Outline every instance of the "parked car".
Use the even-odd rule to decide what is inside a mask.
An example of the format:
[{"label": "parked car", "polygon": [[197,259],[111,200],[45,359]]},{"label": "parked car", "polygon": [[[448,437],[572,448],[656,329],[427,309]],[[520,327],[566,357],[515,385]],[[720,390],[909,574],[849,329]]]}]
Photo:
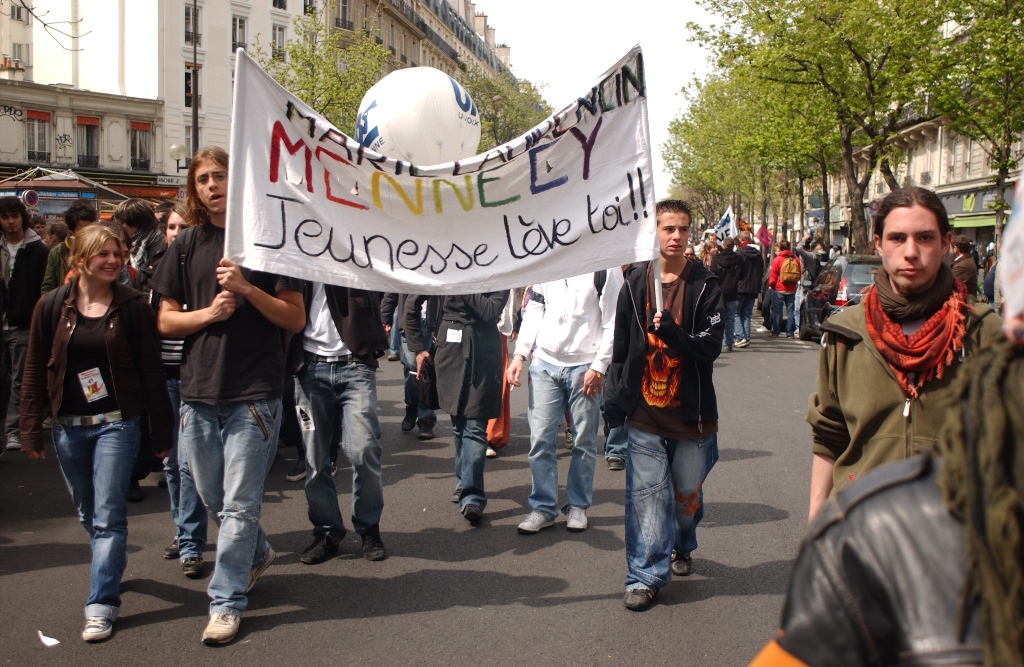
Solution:
[{"label": "parked car", "polygon": [[873,255],[840,255],[831,260],[820,272],[815,282],[805,281],[804,285],[805,297],[801,306],[799,316],[799,335],[802,340],[810,340],[821,335],[820,324],[831,315],[859,302],[862,298],[864,293],[874,282],[874,274],[881,266],[881,258]]}]

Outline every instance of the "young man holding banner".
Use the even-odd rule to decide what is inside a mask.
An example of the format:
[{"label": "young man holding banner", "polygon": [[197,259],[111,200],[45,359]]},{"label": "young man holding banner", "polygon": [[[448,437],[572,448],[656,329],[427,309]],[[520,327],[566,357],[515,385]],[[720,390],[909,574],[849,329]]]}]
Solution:
[{"label": "young man holding banner", "polygon": [[242,268],[224,255],[227,196],[228,153],[218,147],[200,150],[191,162],[187,178],[186,221],[190,226],[171,243],[150,284],[162,296],[158,322],[161,335],[185,339],[181,371],[181,420],[178,456],[188,465],[205,506],[220,529],[215,571],[209,583],[210,619],[202,639],[208,645],[226,644],[236,637],[249,592],[276,557],[259,523],[264,482],[276,452],[282,412],[282,393],[285,370],[284,332],[301,333],[306,321],[301,286],[297,280]]},{"label": "young man holding banner", "polygon": [[[660,252],[660,275],[655,275],[658,262],[640,262],[627,269],[616,309],[614,342],[606,399],[606,416],[612,428],[625,422],[628,434],[625,510],[627,566],[625,607],[636,612],[651,607],[659,589],[670,582],[671,574],[684,577],[691,573],[691,554],[697,547],[695,531],[703,515],[702,483],[717,460],[718,412],[711,367],[721,351],[724,328],[722,298],[717,278],[699,262],[685,258],[691,223],[690,207],[680,200],[663,200],[656,206],[657,234]],[[662,289],[664,309],[657,313],[654,289]]]}]

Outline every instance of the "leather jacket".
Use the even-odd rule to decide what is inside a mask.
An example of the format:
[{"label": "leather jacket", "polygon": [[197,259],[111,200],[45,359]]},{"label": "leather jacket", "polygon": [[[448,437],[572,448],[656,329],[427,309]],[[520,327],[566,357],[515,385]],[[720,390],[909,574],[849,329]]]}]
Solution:
[{"label": "leather jacket", "polygon": [[962,595],[966,579],[965,527],[961,519],[947,509],[937,481],[940,464],[927,454],[874,469],[830,500],[814,519],[796,563],[782,617],[781,635],[750,664],[758,667],[787,664],[785,655],[812,666],[907,665],[982,665],[980,604],[976,599],[965,611],[964,638],[958,636]]},{"label": "leather jacket", "polygon": [[[130,420],[147,408],[150,422],[150,442],[153,453],[165,453],[171,449],[176,420],[172,412],[161,355],[155,316],[143,294],[129,287],[113,283],[113,300],[103,321],[113,394],[124,420]],[[47,340],[44,321],[47,299],[39,299],[33,314],[27,354],[24,366],[20,407],[20,426],[22,451],[43,451],[41,435],[42,423],[45,416],[57,417],[61,404],[68,342],[77,322],[78,313],[75,307],[78,278],[72,280],[51,340]],[[139,324],[138,369],[122,321],[122,308],[130,299],[140,299],[136,309]]]}]

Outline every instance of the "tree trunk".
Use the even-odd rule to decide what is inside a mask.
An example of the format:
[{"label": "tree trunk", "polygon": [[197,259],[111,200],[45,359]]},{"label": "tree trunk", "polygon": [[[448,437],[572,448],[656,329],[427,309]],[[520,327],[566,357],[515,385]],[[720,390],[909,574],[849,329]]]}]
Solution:
[{"label": "tree trunk", "polygon": [[807,231],[805,227],[807,222],[805,206],[804,185],[804,178],[801,174],[798,179],[799,210],[800,212],[801,229],[805,232]]},{"label": "tree trunk", "polygon": [[[767,227],[768,220],[768,216],[767,212],[768,208],[768,189],[766,173],[766,168],[762,168],[761,181],[761,224]],[[773,249],[768,248],[769,254]]]},{"label": "tree trunk", "polygon": [[819,166],[822,184],[822,204],[824,208],[824,226],[825,224],[824,238],[827,245],[832,246],[832,241],[830,211],[830,202],[828,178],[828,168],[823,149],[819,148]]},{"label": "tree trunk", "polygon": [[869,147],[868,166],[863,175],[858,178],[856,164],[854,157],[854,148],[852,140],[855,128],[849,124],[840,124],[840,138],[842,157],[844,168],[844,178],[850,197],[850,226],[853,252],[857,254],[872,254],[866,220],[863,213],[863,202],[864,194],[871,176],[871,166],[876,163],[876,150],[874,146]]},{"label": "tree trunk", "polygon": [[789,174],[788,168],[782,172],[783,186],[781,196],[782,237],[784,240],[789,240],[788,230],[789,226],[789,213],[791,193]]},{"label": "tree trunk", "polygon": [[889,159],[886,157],[880,161],[879,166],[880,171],[885,182],[891,191],[895,191],[901,187],[892,171]]}]

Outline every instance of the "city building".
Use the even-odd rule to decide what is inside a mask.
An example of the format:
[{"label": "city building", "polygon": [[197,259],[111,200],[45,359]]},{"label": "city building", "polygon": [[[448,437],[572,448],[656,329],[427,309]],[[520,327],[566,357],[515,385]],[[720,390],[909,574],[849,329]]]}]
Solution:
[{"label": "city building", "polygon": [[[0,180],[32,166],[67,167],[127,195],[164,199],[183,195],[183,172],[187,167],[194,132],[200,145],[229,145],[236,50],[252,51],[256,44],[274,57],[287,58],[286,45],[294,36],[294,22],[314,11],[323,11],[324,0],[31,0],[40,20],[23,8],[6,2],[0,25]],[[335,0],[327,17],[344,40],[361,29],[391,50],[390,69],[430,65],[453,76],[474,67],[495,76],[509,69],[510,48],[495,43],[495,30],[469,0]],[[60,23],[61,33],[48,32],[46,23]],[[193,106],[198,113],[198,127],[193,127]]]}]

